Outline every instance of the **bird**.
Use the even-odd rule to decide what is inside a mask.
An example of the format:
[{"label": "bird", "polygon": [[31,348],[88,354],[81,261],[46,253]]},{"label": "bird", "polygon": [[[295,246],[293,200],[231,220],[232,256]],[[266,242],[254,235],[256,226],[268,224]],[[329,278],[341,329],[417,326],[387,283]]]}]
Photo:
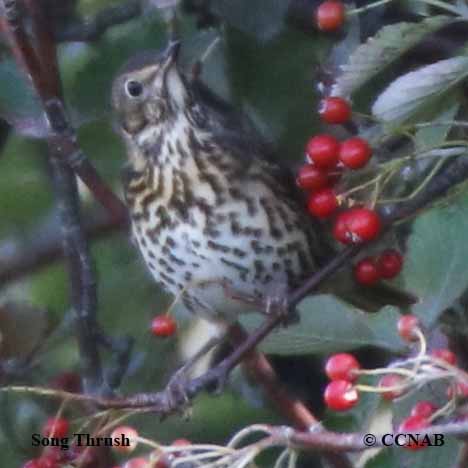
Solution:
[{"label": "bird", "polygon": [[153,278],[168,291],[181,299],[189,313],[223,327],[236,322],[240,314],[255,310],[254,304],[266,304],[272,298],[282,297],[319,269],[329,259],[333,249],[323,232],[323,227],[308,214],[304,197],[297,186],[292,171],[279,163],[270,144],[266,143],[250,120],[212,92],[198,79],[190,79],[179,68],[177,57],[180,44],[172,41],[163,52],[145,52],[131,58],[118,74],[112,85],[112,102],[117,128],[125,144],[128,158],[123,173],[124,196],[130,213],[132,235]]}]

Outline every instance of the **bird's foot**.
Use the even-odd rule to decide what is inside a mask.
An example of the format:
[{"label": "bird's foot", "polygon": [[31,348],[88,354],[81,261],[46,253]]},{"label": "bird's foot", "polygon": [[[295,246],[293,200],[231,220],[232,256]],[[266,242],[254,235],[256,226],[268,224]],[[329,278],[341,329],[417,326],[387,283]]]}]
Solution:
[{"label": "bird's foot", "polygon": [[188,417],[190,410],[190,399],[186,390],[189,379],[186,366],[183,366],[172,375],[166,387],[167,403],[169,412],[175,411]]},{"label": "bird's foot", "polygon": [[266,298],[265,305],[265,315],[269,316],[273,315],[281,319],[282,326],[288,326],[298,322],[299,320],[299,316],[296,310],[290,308],[287,297],[284,293],[280,295],[270,295]]},{"label": "bird's foot", "polygon": [[225,297],[230,300],[236,301],[243,304],[248,307],[251,307],[257,309],[261,308],[262,304],[258,297],[251,295],[246,294],[233,288],[231,284],[226,281],[221,282],[224,291]]},{"label": "bird's foot", "polygon": [[218,336],[213,336],[178,370],[172,376],[166,388],[168,399],[168,406],[174,410],[189,408],[190,399],[186,389],[187,389],[190,379],[190,371],[196,363],[212,349],[224,340],[225,334]]},{"label": "bird's foot", "polygon": [[215,395],[219,395],[223,393],[227,385],[229,377],[230,369],[221,362],[216,366],[209,371],[212,375],[212,382],[209,387],[209,392]]}]

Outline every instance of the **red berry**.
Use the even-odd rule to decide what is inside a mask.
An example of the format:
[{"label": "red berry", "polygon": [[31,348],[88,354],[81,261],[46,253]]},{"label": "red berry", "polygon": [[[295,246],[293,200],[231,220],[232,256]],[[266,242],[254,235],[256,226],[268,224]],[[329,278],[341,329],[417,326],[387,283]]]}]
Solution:
[{"label": "red berry", "polygon": [[170,468],[171,464],[171,461],[175,458],[173,454],[169,455],[165,455],[163,454],[158,458],[154,467],[155,468]]},{"label": "red berry", "polygon": [[429,401],[425,400],[416,403],[414,407],[412,409],[410,415],[413,416],[417,416],[429,419],[432,415],[437,409],[437,407]]},{"label": "red berry", "polygon": [[129,460],[125,463],[124,468],[149,468],[150,464],[149,461],[142,457],[137,457],[139,458],[133,458]]},{"label": "red berry", "polygon": [[118,426],[112,431],[111,436],[113,439],[122,441],[125,438],[129,439],[129,445],[119,445],[113,444],[113,449],[117,452],[124,454],[128,454],[135,450],[135,449],[138,444],[137,437],[138,439],[138,433],[133,427],[129,426]]},{"label": "red berry", "polygon": [[468,398],[468,383],[462,382],[457,382],[454,384],[450,385],[447,389],[447,396],[450,400],[451,399],[455,397],[462,398]]},{"label": "red berry", "polygon": [[77,393],[81,392],[81,379],[79,375],[75,372],[63,372],[55,377],[51,382],[51,387],[68,392],[73,393]]},{"label": "red berry", "polygon": [[39,459],[32,459],[28,461],[21,467],[24,468],[40,468],[40,463]]},{"label": "red berry", "polygon": [[60,462],[52,458],[42,456],[37,460],[38,464],[38,468],[60,468]]},{"label": "red berry", "polygon": [[380,279],[380,275],[375,262],[372,257],[366,257],[357,263],[354,268],[354,277],[358,283],[366,286],[376,284]]},{"label": "red berry", "polygon": [[327,173],[317,168],[311,164],[306,164],[300,168],[297,179],[297,183],[300,188],[307,190],[317,191],[325,188],[329,184],[328,175]]},{"label": "red berry", "polygon": [[171,336],[175,333],[177,329],[177,325],[174,319],[170,315],[165,314],[159,315],[154,318],[151,323],[151,330],[154,335],[160,337],[167,337]]},{"label": "red berry", "polygon": [[339,151],[339,159],[345,166],[351,169],[358,169],[364,167],[367,163],[372,155],[372,150],[366,140],[358,137],[353,137],[341,143]]},{"label": "red berry", "polygon": [[352,208],[341,213],[337,218],[334,226],[333,233],[334,237],[340,242],[344,244],[351,244],[371,241],[378,236],[382,228],[380,219],[378,215],[375,211],[365,208]]},{"label": "red berry", "polygon": [[64,418],[49,418],[44,425],[42,429],[42,434],[46,437],[57,437],[61,438],[67,435],[69,429],[69,425],[68,421]]},{"label": "red berry", "polygon": [[401,386],[404,378],[396,374],[387,374],[379,380],[378,386],[379,388],[388,389],[382,393],[382,397],[386,400],[391,401],[400,396],[404,393],[404,389],[394,388]]},{"label": "red berry", "polygon": [[433,349],[430,354],[433,357],[444,361],[453,366],[457,365],[457,358],[455,354],[451,351],[445,348],[441,348],[439,349]]},{"label": "red berry", "polygon": [[192,445],[192,442],[187,439],[181,438],[177,439],[176,439],[172,442],[171,446],[176,447],[182,447]]},{"label": "red berry", "polygon": [[175,457],[179,457],[185,455],[187,452],[183,450],[183,448],[193,444],[188,440],[183,438],[179,438],[174,440],[171,445],[173,447],[179,447],[182,449],[178,452],[173,453],[174,458]]},{"label": "red berry", "polygon": [[346,411],[358,404],[359,396],[358,392],[352,383],[346,380],[332,380],[327,386],[324,393],[325,404],[331,409],[337,411]]},{"label": "red berry", "polygon": [[337,139],[329,135],[324,134],[313,137],[308,141],[306,149],[307,155],[317,168],[326,170],[334,168],[338,162],[338,157],[340,145]]},{"label": "red berry", "polygon": [[392,249],[388,249],[383,252],[377,259],[377,266],[379,270],[381,276],[386,279],[391,279],[397,276],[400,272],[403,266],[403,256],[397,251]]},{"label": "red berry", "polygon": [[335,31],[340,28],[343,24],[345,19],[345,8],[342,2],[337,0],[327,0],[319,5],[316,11],[316,21],[318,28],[322,31]]},{"label": "red berry", "polygon": [[[426,429],[429,425],[428,419],[423,417],[419,415],[412,415],[402,421],[402,422],[398,428],[398,433],[404,434],[417,433],[422,429]],[[411,450],[418,450],[427,446],[427,443],[423,442],[422,437],[420,441],[409,440],[407,445],[404,447]]]},{"label": "red berry", "polygon": [[345,380],[351,382],[355,381],[358,376],[356,372],[360,369],[360,365],[356,358],[352,355],[348,353],[339,353],[330,357],[326,362],[325,371],[328,377],[332,380]]},{"label": "red berry", "polygon": [[330,216],[338,207],[338,203],[336,195],[332,189],[326,188],[310,195],[308,202],[308,209],[310,213],[319,218],[326,218]]},{"label": "red berry", "polygon": [[418,340],[418,335],[417,337],[416,331],[420,326],[419,318],[417,316],[410,314],[402,315],[399,319],[397,323],[397,328],[399,336],[404,340],[409,342]]},{"label": "red berry", "polygon": [[320,104],[319,113],[322,119],[326,122],[330,124],[342,124],[346,122],[350,119],[351,113],[351,108],[348,102],[344,99],[340,97],[329,97],[322,100]]},{"label": "red berry", "polygon": [[41,460],[46,458],[52,461],[57,462],[61,461],[65,457],[65,453],[59,447],[55,446],[50,446],[45,448],[41,456]]}]

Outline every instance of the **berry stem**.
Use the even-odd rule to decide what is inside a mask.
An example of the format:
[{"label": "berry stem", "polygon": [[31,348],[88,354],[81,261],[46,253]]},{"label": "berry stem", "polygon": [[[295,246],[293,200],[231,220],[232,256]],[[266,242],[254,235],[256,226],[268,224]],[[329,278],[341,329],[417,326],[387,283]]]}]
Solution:
[{"label": "berry stem", "polygon": [[352,9],[346,12],[348,17],[359,14],[372,9],[383,5],[389,3],[394,0],[380,0],[378,1],[370,4],[359,8]]},{"label": "berry stem", "polygon": [[429,173],[413,192],[407,196],[398,198],[390,199],[384,199],[378,200],[378,204],[398,203],[410,200],[417,196],[427,185],[437,173],[445,163],[445,159],[440,159],[434,166]]},{"label": "berry stem", "polygon": [[437,0],[417,0],[428,5],[434,6],[452,13],[458,16],[461,16],[461,13],[458,8],[451,5],[443,1]]},{"label": "berry stem", "polygon": [[[458,8],[451,5],[443,1],[437,0],[416,0],[422,3],[439,8],[454,14],[461,17],[461,13]],[[347,15],[348,17],[359,14],[364,12],[381,6],[388,3],[392,2],[394,0],[380,0],[365,6],[347,11]]]},{"label": "berry stem", "polygon": [[256,424],[247,427],[247,428],[241,430],[234,435],[227,445],[228,448],[234,448],[239,445],[242,440],[247,437],[250,437],[252,433],[258,433],[267,435],[271,436],[272,434],[271,427],[267,425]]},{"label": "berry stem", "polygon": [[430,128],[435,127],[456,126],[464,128],[468,128],[468,121],[452,120],[453,121],[449,121],[427,122],[421,122],[412,124],[411,126],[413,129]]},{"label": "berry stem", "polygon": [[361,375],[369,375],[374,376],[372,375],[394,374],[398,374],[407,377],[411,378],[415,376],[414,372],[405,368],[378,368],[376,369],[366,369],[356,370],[355,373]]},{"label": "berry stem", "polygon": [[387,171],[384,171],[384,172],[380,174],[372,179],[363,183],[363,184],[356,186],[349,190],[339,195],[341,199],[345,199],[347,198],[352,194],[356,192],[360,191],[367,187],[378,183],[379,181]]},{"label": "berry stem", "polygon": [[441,416],[450,414],[455,408],[456,407],[454,398],[451,398],[446,404],[434,412],[429,418],[429,422],[431,423],[435,420]]},{"label": "berry stem", "polygon": [[369,385],[361,384],[356,385],[355,387],[359,392],[378,393],[382,393],[399,392],[404,390],[411,386],[409,383],[410,379],[404,381],[401,385],[390,386],[386,387],[377,387]]}]

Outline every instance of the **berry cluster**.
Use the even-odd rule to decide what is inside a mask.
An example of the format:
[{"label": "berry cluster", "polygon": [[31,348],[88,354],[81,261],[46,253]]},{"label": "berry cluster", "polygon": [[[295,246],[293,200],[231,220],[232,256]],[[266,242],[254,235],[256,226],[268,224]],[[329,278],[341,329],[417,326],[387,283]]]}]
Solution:
[{"label": "berry cluster", "polygon": [[[88,448],[75,445],[72,445],[69,450],[64,451],[57,446],[51,446],[45,447],[43,451],[39,457],[27,461],[22,468],[59,468],[63,466],[67,466],[72,463],[78,466],[91,466],[95,461],[93,450]],[[69,421],[61,416],[56,418],[49,418],[44,424],[40,433],[45,437],[65,438],[69,433]]]},{"label": "berry cluster", "polygon": [[[121,466],[117,466],[113,468],[170,468],[174,459],[185,454],[185,449],[193,444],[187,439],[175,439],[169,447],[165,447],[161,446],[152,452],[146,457],[135,457],[128,460]],[[128,454],[134,451],[138,444],[139,436],[136,430],[130,426],[119,426],[114,429],[111,435],[114,438],[120,438],[122,434],[130,440],[130,446],[117,446],[113,448],[121,454]]]},{"label": "berry cluster", "polygon": [[[386,368],[366,370],[361,368],[360,364],[354,356],[348,353],[335,354],[328,359],[325,366],[325,372],[331,381],[326,388],[324,394],[324,399],[326,406],[335,411],[346,411],[358,404],[360,393],[365,392],[379,393],[386,401],[392,401],[403,396],[411,390],[419,388],[423,385],[437,380],[447,382],[447,402],[443,407],[439,408],[431,402],[426,400],[418,402],[412,409],[409,416],[404,419],[398,428],[399,433],[409,433],[428,428],[433,421],[441,417],[447,417],[456,410],[458,400],[468,398],[468,374],[457,367],[457,360],[455,354],[446,348],[436,349],[427,352],[426,341],[417,317],[413,315],[402,315],[397,324],[397,329],[400,337],[412,347],[417,346],[417,352],[415,356],[395,363]],[[357,383],[358,378],[365,375],[382,375],[376,387]],[[427,446],[427,442],[417,442],[410,440],[406,448],[416,450]]]},{"label": "berry cluster", "polygon": [[[65,451],[56,446],[50,446],[45,449],[40,457],[30,460],[23,464],[23,468],[59,468],[70,465],[84,467],[97,466],[96,454],[92,448],[80,447],[72,445],[69,450]],[[167,447],[160,446],[160,449],[154,451],[147,457],[135,457],[128,460],[122,465],[116,466],[113,468],[169,468],[175,458],[179,457],[185,453],[183,449],[191,445],[191,442],[185,439],[177,439],[172,442],[171,446]],[[114,439],[121,439],[123,435],[131,441],[128,446],[115,445],[113,448],[116,452],[122,455],[127,455],[133,452],[136,448],[140,439],[137,431],[132,426],[119,426],[114,429],[110,436]],[[63,418],[51,418],[47,420],[42,429],[42,434],[46,437],[56,437],[61,438],[66,437],[69,432],[69,424],[67,420]]]},{"label": "berry cluster", "polygon": [[[306,150],[307,164],[301,167],[298,173],[297,185],[308,193],[308,210],[314,216],[321,219],[329,218],[345,200],[347,194],[337,195],[334,185],[339,179],[344,169],[356,170],[366,166],[372,155],[372,150],[367,141],[359,137],[352,137],[340,143],[335,137],[325,134],[321,134],[311,138],[307,143]],[[349,244],[373,241],[380,234],[382,227],[379,215],[371,208],[353,206],[337,214],[333,227],[333,236],[340,243]],[[403,265],[403,256],[395,250],[390,249],[385,251],[376,258],[366,257],[356,264],[354,270],[354,276],[357,282],[363,285],[370,286],[375,284],[382,279],[393,279],[399,274]],[[321,101],[319,112],[323,121],[328,124],[344,124],[350,120],[352,112],[349,103],[341,97],[327,97]],[[324,4],[335,3],[340,2],[331,1]]]},{"label": "berry cluster", "polygon": [[[333,186],[339,180],[342,170],[346,168],[353,170],[359,169],[365,166],[372,156],[372,150],[367,141],[359,137],[353,137],[341,142],[331,135],[321,134],[313,137],[307,142],[306,153],[308,163],[299,170],[297,180],[298,185],[309,193],[308,208],[311,214],[321,219],[329,218],[343,201],[343,197],[336,194]],[[381,220],[374,210],[363,207],[354,207],[339,214],[336,218],[333,233],[336,239],[340,242],[346,244],[356,243],[369,241],[377,237],[381,230]],[[342,124],[348,122],[351,116],[351,108],[347,101],[339,97],[329,97],[322,100],[319,111],[321,117],[327,124]]]}]

